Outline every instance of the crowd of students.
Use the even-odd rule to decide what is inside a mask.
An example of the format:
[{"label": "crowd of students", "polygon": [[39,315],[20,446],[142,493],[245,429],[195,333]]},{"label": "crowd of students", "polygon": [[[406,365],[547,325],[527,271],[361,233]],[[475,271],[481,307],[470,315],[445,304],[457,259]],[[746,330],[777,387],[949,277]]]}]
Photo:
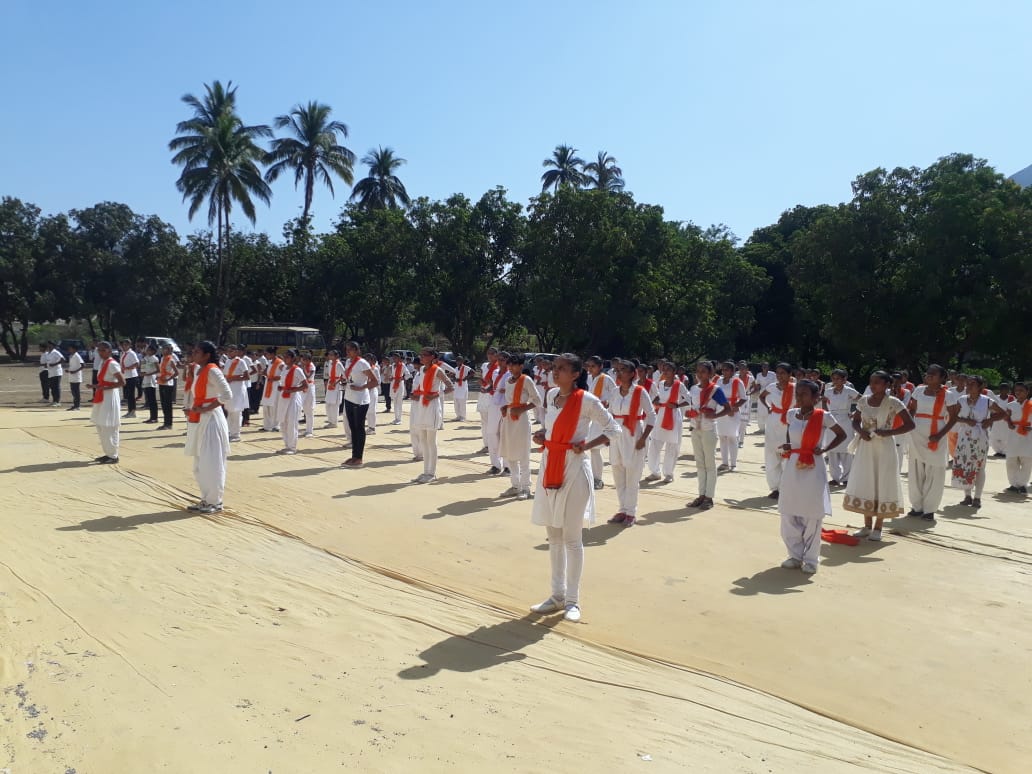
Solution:
[{"label": "crowd of students", "polygon": [[[918,386],[903,372],[874,371],[861,393],[844,370],[834,370],[825,384],[817,371],[765,364],[754,374],[745,362],[698,362],[693,377],[667,359],[652,363],[566,354],[533,359],[491,348],[475,373],[460,357],[455,366],[442,362],[433,348],[420,349],[417,366],[398,353],[379,360],[352,342],[327,353],[320,375],[310,352],[250,353],[238,345],[197,344],[182,363],[166,348],[159,358],[150,346],[138,352],[125,340],[117,354],[107,342],[97,344],[94,371],[93,417],[104,453],[97,462],[118,462],[118,420],[135,416],[135,398],[142,390],[154,424],[159,396],[164,419],[158,429],[171,429],[177,387],[183,396],[187,441],[202,499],[190,508],[209,514],[221,510],[230,447],[259,412],[262,432],[279,432],[285,455],[296,454],[300,435],[315,435],[317,376],[324,384],[325,430],[335,431],[344,412],[345,468],[363,467],[367,435],[374,433],[380,393],[394,426],[403,422],[402,404],[410,400],[409,425],[413,461],[424,463],[413,483],[426,484],[437,480],[438,432],[443,428],[446,398],[453,400],[455,419],[465,422],[471,376],[479,383],[477,407],[489,476],[508,475],[510,485],[500,496],[532,501],[532,521],[548,531],[552,580],[549,598],[531,608],[540,614],[560,612],[569,620],[579,620],[583,552],[582,526],[595,520],[595,491],[606,487],[603,448],[608,447],[609,469],[619,507],[608,523],[629,528],[636,523],[641,486],[672,482],[685,434],[690,439],[699,492],[687,508],[712,509],[719,475],[736,473],[739,453],[754,415],[764,439],[765,477],[781,516],[781,532],[788,556],[781,566],[817,573],[823,521],[831,512],[831,491],[841,489],[843,509],[863,515],[864,525],[853,538],[881,541],[884,520],[908,516],[932,521],[941,505],[948,476],[963,493],[962,507],[980,508],[990,447],[1006,462],[1010,493],[1027,495],[1032,465],[1032,404],[1026,384],[1003,385],[997,394],[986,389],[984,380],[930,365]],[[536,485],[532,489],[530,460],[534,449],[542,453]],[[908,512],[902,485],[903,464],[907,465]],[[123,391],[127,411],[119,414]]]}]

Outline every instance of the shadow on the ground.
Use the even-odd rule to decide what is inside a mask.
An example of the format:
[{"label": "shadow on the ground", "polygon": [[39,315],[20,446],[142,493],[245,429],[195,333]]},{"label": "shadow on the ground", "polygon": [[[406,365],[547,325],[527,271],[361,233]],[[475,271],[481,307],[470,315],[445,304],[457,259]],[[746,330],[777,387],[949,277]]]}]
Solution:
[{"label": "shadow on the ground", "polygon": [[422,519],[431,520],[451,516],[460,516],[483,512],[510,501],[491,497],[481,497],[468,500],[445,504],[432,513],[423,515]]},{"label": "shadow on the ground", "polygon": [[746,498],[738,500],[731,498],[725,498],[723,502],[733,509],[777,509],[777,500],[769,498],[768,496],[758,496],[756,497]]},{"label": "shadow on the ground", "polygon": [[475,672],[526,658],[526,654],[518,652],[542,640],[558,619],[558,614],[546,618],[534,615],[479,628],[467,634],[453,635],[431,646],[418,655],[425,662],[402,670],[397,674],[401,679],[416,680],[431,677],[442,671]]},{"label": "shadow on the ground", "polygon": [[333,495],[333,499],[344,499],[352,497],[364,497],[385,495],[390,494],[403,488],[414,485],[411,481],[406,481],[402,482],[394,482],[382,484],[364,486],[351,489],[339,494]]},{"label": "shadow on the ground", "polygon": [[849,564],[865,564],[883,561],[882,557],[874,556],[877,552],[894,543],[883,541],[870,541],[863,538],[857,546],[851,546],[840,543],[823,543],[821,554],[822,559],[821,565],[827,567],[834,567]]},{"label": "shadow on the ground", "polygon": [[733,586],[730,590],[731,594],[742,596],[750,596],[763,594],[772,595],[781,595],[802,592],[801,586],[805,586],[811,583],[811,578],[797,569],[787,569],[779,567],[774,567],[762,571],[750,577],[743,577],[733,581]]},{"label": "shadow on the ground", "polygon": [[0,474],[7,473],[29,473],[54,472],[76,468],[85,467],[96,464],[92,461],[78,460],[32,464],[14,467],[6,470],[0,471]]},{"label": "shadow on the ground", "polygon": [[654,524],[674,524],[689,521],[694,516],[702,512],[698,509],[690,509],[685,507],[662,511],[658,511],[641,514],[637,517],[637,521],[636,526],[648,527]]},{"label": "shadow on the ground", "polygon": [[163,523],[194,518],[197,514],[184,510],[175,510],[163,512],[125,517],[109,516],[96,519],[86,520],[77,525],[66,526],[56,528],[57,531],[73,531],[112,532],[134,530],[142,525]]}]

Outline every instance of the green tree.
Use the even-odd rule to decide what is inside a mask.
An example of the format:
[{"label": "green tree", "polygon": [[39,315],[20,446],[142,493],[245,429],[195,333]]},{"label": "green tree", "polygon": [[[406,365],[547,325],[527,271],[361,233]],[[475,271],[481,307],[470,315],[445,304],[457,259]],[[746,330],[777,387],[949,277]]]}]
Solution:
[{"label": "green tree", "polygon": [[176,184],[185,201],[190,200],[189,215],[191,219],[207,201],[208,207],[208,224],[217,223],[218,255],[218,273],[211,325],[212,335],[221,340],[224,335],[225,309],[221,299],[224,282],[223,244],[228,242],[232,207],[235,201],[252,224],[257,220],[253,197],[267,204],[271,197],[271,189],[262,177],[258,164],[266,156],[257,144],[259,138],[271,136],[271,130],[265,125],[246,126],[236,112],[236,90],[230,82],[225,88],[218,80],[211,85],[205,85],[206,93],[203,100],[188,94],[181,100],[193,109],[194,115],[176,126],[176,136],[169,144],[169,149],[174,151],[172,162],[184,168]]},{"label": "green tree", "polygon": [[393,149],[380,147],[376,150],[372,150],[362,158],[361,162],[369,167],[368,175],[355,184],[351,197],[363,209],[373,209],[398,208],[400,204],[406,206],[410,205],[410,198],[404,185],[395,172],[407,161],[395,155]]},{"label": "green tree", "polygon": [[585,186],[592,189],[613,192],[623,191],[625,186],[622,169],[617,164],[617,160],[604,151],[600,151],[597,155],[597,160],[584,165],[584,182]]},{"label": "green tree", "polygon": [[348,138],[348,127],[342,122],[329,120],[332,109],[327,105],[311,101],[304,106],[297,104],[289,114],[278,116],[274,121],[275,129],[288,129],[291,136],[274,139],[264,161],[269,166],[264,177],[271,184],[285,171],[294,171],[295,187],[304,181],[304,204],[302,218],[306,223],[309,219],[316,180],[322,182],[334,195],[333,178],[334,174],[350,186],[353,182],[354,153],[346,147],[338,144],[337,137]]},{"label": "green tree", "polygon": [[556,147],[551,158],[545,159],[541,164],[548,170],[541,175],[543,193],[551,188],[556,193],[562,187],[568,187],[579,188],[585,184],[585,176],[583,171],[584,160],[576,156],[577,150],[571,146],[561,144]]},{"label": "green tree", "polygon": [[30,319],[33,295],[34,275],[39,247],[39,227],[41,211],[38,207],[15,198],[4,196],[0,202],[0,341],[8,355],[14,359],[20,360],[26,358],[28,347],[27,333]]}]

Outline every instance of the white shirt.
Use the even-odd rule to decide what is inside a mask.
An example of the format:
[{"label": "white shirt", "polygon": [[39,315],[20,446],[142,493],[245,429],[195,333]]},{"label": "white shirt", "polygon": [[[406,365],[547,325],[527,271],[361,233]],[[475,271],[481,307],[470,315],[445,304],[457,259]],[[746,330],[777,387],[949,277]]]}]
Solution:
[{"label": "white shirt", "polygon": [[49,377],[59,377],[63,375],[63,369],[62,364],[64,360],[63,355],[55,348],[45,354],[46,363]]},{"label": "white shirt", "polygon": [[367,386],[370,377],[365,373],[372,370],[370,364],[363,358],[359,357],[353,360],[349,359],[345,367],[347,378],[347,388],[345,394],[345,400],[356,405],[367,405],[371,402],[369,390]]},{"label": "white shirt", "polygon": [[143,378],[142,387],[148,388],[157,386],[157,375],[159,364],[159,359],[153,355],[148,355],[143,358],[140,368],[140,371]]},{"label": "white shirt", "polygon": [[69,383],[82,383],[83,379],[82,371],[84,364],[83,358],[75,351],[69,358]]},{"label": "white shirt", "polygon": [[119,363],[126,379],[135,378],[138,374],[139,359],[136,353],[131,349],[120,354]]}]

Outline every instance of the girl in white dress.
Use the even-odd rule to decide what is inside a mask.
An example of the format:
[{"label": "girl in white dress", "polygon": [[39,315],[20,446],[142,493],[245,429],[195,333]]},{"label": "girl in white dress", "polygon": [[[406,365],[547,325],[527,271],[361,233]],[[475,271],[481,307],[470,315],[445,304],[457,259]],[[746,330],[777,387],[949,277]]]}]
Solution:
[{"label": "girl in white dress", "polygon": [[511,486],[502,494],[502,498],[514,496],[521,501],[531,497],[530,486],[530,473],[531,425],[530,410],[536,408],[542,402],[531,375],[524,373],[525,358],[522,354],[514,353],[505,358],[509,376],[503,381],[506,403],[502,408],[502,417],[500,425],[500,454],[505,464],[510,470]]},{"label": "girl in white dress", "polygon": [[[588,375],[587,379],[588,389],[608,409],[611,396],[616,389],[616,384],[612,376],[603,372],[601,357],[591,356],[583,360]],[[601,449],[596,447],[591,453],[591,461],[594,488],[599,491],[604,487],[603,476],[604,464]],[[598,428],[591,428],[588,434],[595,434]]]},{"label": "girl in white dress", "polygon": [[101,360],[101,365],[97,371],[96,382],[93,386],[94,392],[92,400],[91,421],[96,426],[103,454],[94,461],[104,464],[118,463],[119,457],[119,441],[121,392],[126,383],[119,364],[112,356],[111,343],[102,340],[95,346],[97,358]]},{"label": "girl in white dress", "polygon": [[644,468],[647,442],[654,427],[656,415],[648,391],[643,385],[634,383],[637,367],[631,360],[614,360],[617,388],[611,395],[609,408],[614,418],[622,424],[624,432],[610,442],[610,463],[620,509],[608,522],[629,527],[635,524],[641,476]]},{"label": "girl in white dress", "polygon": [[870,378],[870,395],[865,395],[858,399],[852,422],[855,435],[852,443],[854,458],[844,498],[844,509],[864,515],[864,528],[852,534],[856,537],[867,537],[873,541],[881,541],[881,531],[884,518],[895,518],[903,513],[903,496],[894,437],[908,433],[914,428],[913,419],[902,402],[887,393],[893,379],[884,371],[875,371]]},{"label": "girl in white dress", "polygon": [[736,471],[740,435],[742,427],[739,414],[744,408],[747,412],[747,387],[735,373],[735,365],[728,361],[721,365],[722,376],[719,382],[720,389],[727,400],[728,411],[716,421],[716,434],[719,440],[721,459],[721,465],[716,469],[720,471]]},{"label": "girl in white dress", "polygon": [[194,458],[193,470],[201,495],[201,501],[187,509],[207,514],[222,511],[226,474],[226,463],[230,450],[228,426],[222,407],[231,405],[235,396],[223,372],[219,367],[216,347],[209,340],[197,344],[193,352],[193,363],[197,368],[191,391],[191,401],[185,408],[187,419],[187,438],[184,451],[186,455]]},{"label": "girl in white dress", "polygon": [[326,417],[325,428],[337,428],[339,421],[340,407],[343,395],[343,389],[344,367],[339,358],[339,352],[335,349],[330,349],[324,368],[326,379],[325,395]]},{"label": "girl in white dress", "polygon": [[953,460],[952,471],[953,486],[964,489],[965,496],[960,505],[972,507],[977,509],[981,507],[981,499],[986,477],[986,464],[989,446],[989,432],[994,422],[993,403],[989,397],[981,393],[986,381],[979,375],[968,376],[966,395],[960,400],[957,418],[958,438]]},{"label": "girl in white dress", "polygon": [[226,366],[225,378],[230,388],[232,395],[229,401],[225,402],[227,416],[229,442],[235,442],[240,441],[241,424],[243,413],[249,406],[249,400],[247,389],[251,375],[243,357],[244,349],[239,345],[229,345],[228,349],[231,357]]},{"label": "girl in white dress", "polygon": [[[718,423],[731,412],[729,402],[719,382],[714,379],[714,366],[708,361],[701,361],[696,368],[696,384],[689,389],[691,408],[689,414],[693,420],[691,435],[693,454],[697,470],[698,496],[687,507],[705,510],[713,507],[717,474],[715,455]],[[737,437],[733,434],[727,440],[737,454]]]},{"label": "girl in white dress", "polygon": [[765,437],[765,472],[768,486],[771,490],[768,498],[777,500],[780,493],[780,484],[784,461],[781,452],[788,414],[794,404],[794,382],[791,377],[791,367],[786,363],[779,363],[775,369],[775,380],[760,392],[759,402],[763,407],[766,416],[764,433]]},{"label": "girl in white dress", "polygon": [[[831,513],[831,507],[827,475],[823,455],[828,451],[840,445],[845,439],[845,433],[831,413],[815,407],[820,398],[820,386],[812,380],[800,380],[796,386],[795,396],[797,409],[790,411],[786,428],[786,437],[782,449],[786,462],[782,476],[782,492],[778,504],[781,521],[781,534],[789,555],[781,565],[788,569],[801,568],[804,573],[811,575],[817,572],[820,551],[822,519]],[[826,434],[830,434],[830,441],[824,445],[823,440]]]},{"label": "girl in white dress", "polygon": [[911,397],[908,408],[915,421],[915,430],[909,436],[909,449],[908,488],[911,510],[908,515],[931,521],[942,500],[948,463],[947,456],[947,436],[954,426],[959,410],[959,398],[957,393],[947,388],[946,383],[947,371],[941,366],[934,364],[927,368],[924,385],[915,389]]},{"label": "girl in white dress", "polygon": [[1006,467],[1009,485],[1006,491],[1011,493],[1024,495],[1028,494],[1028,486],[1032,472],[1032,399],[1030,399],[1028,386],[1023,382],[1016,382],[1013,387],[1013,399],[1006,404],[1005,419],[1010,435],[1006,443],[1007,450]]},{"label": "girl in white dress", "polygon": [[[532,514],[533,523],[547,528],[551,569],[551,595],[544,601],[531,607],[532,612],[547,614],[563,611],[566,620],[576,622],[581,619],[579,590],[583,570],[584,552],[582,534],[584,523],[594,524],[595,508],[590,461],[584,452],[620,435],[622,429],[596,397],[587,391],[581,359],[576,354],[564,353],[553,362],[553,373],[557,386],[546,395],[545,427],[534,434],[533,441],[545,448],[541,461]],[[602,433],[589,439],[588,428],[593,421]]]},{"label": "girl in white dress", "polygon": [[470,366],[466,365],[465,360],[461,355],[456,358],[455,386],[453,393],[453,404],[456,415],[456,421],[463,422],[467,420],[467,404],[469,392],[469,379],[471,372]]},{"label": "girl in white dress", "polygon": [[752,404],[754,396],[753,391],[755,383],[755,378],[749,369],[746,361],[738,361],[738,377],[741,381],[745,390],[744,395],[745,400],[738,410],[736,415],[739,421],[738,438],[738,448],[742,448],[751,418]]},{"label": "girl in white dress", "polygon": [[649,439],[647,461],[650,471],[644,481],[657,481],[662,479],[665,484],[673,481],[673,474],[680,449],[683,432],[683,410],[689,403],[688,391],[680,380],[676,379],[674,364],[668,361],[662,361],[660,365],[661,378],[652,385],[652,397],[657,416],[657,423]]},{"label": "girl in white dress", "polygon": [[281,379],[277,384],[280,400],[278,406],[278,421],[285,447],[276,453],[294,455],[297,448],[299,420],[303,405],[303,394],[309,389],[303,370],[297,365],[298,353],[296,349],[288,349],[283,356],[284,366]]},{"label": "girl in white dress", "polygon": [[[834,452],[829,452],[827,459],[831,479],[829,483],[834,486],[842,486],[847,483],[852,465],[852,454],[848,449],[848,445],[852,440],[854,434],[851,419],[851,407],[859,397],[859,393],[851,386],[847,384],[848,372],[843,369],[837,369],[831,372],[831,382],[824,386],[822,402],[825,409],[829,411],[846,434],[846,441]],[[826,440],[830,442],[830,435]]]},{"label": "girl in white dress", "polygon": [[414,461],[423,460],[423,472],[414,481],[419,484],[430,483],[436,479],[436,467],[438,459],[438,448],[437,435],[443,416],[442,402],[438,397],[452,391],[452,383],[443,368],[435,362],[438,355],[436,350],[424,347],[419,354],[421,366],[414,376],[411,395],[412,401],[410,408],[410,433],[414,450]]}]

